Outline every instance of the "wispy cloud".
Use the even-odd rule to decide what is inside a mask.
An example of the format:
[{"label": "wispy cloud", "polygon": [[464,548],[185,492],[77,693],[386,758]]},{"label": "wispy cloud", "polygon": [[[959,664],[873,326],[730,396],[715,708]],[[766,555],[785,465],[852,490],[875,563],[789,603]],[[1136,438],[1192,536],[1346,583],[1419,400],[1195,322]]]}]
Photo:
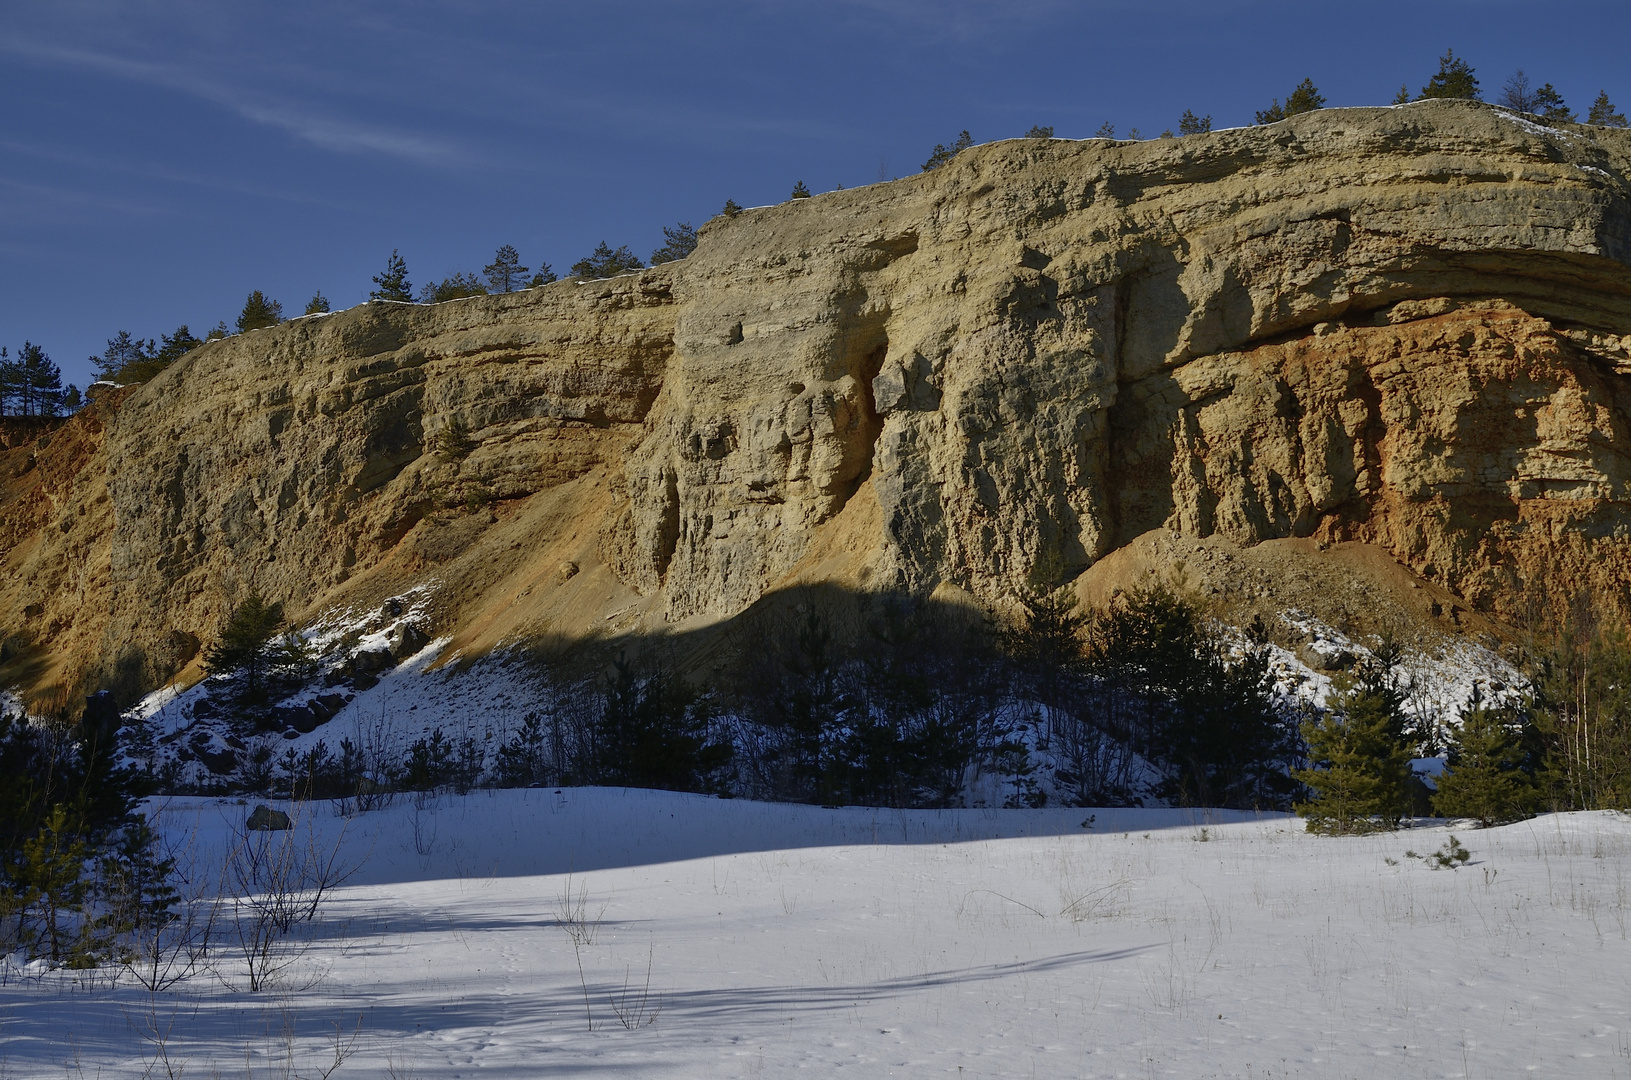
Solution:
[{"label": "wispy cloud", "polygon": [[348,204],[332,199],[318,198],[279,187],[243,183],[143,161],[136,161],[103,153],[94,154],[67,152],[59,148],[0,138],[0,150],[13,157],[27,157],[90,171],[112,173],[166,183],[172,183],[306,206],[346,209]]},{"label": "wispy cloud", "polygon": [[344,153],[375,153],[435,165],[469,160],[467,154],[446,140],[409,131],[328,115],[293,102],[276,100],[269,95],[248,91],[177,66],[125,58],[100,52],[18,40],[0,40],[0,50],[41,64],[77,68],[185,93],[228,109],[253,122],[279,129],[321,148]]},{"label": "wispy cloud", "polygon": [[62,210],[91,208],[123,214],[159,215],[166,212],[162,207],[98,194],[20,181],[0,175],[0,187],[19,194],[24,198],[0,202],[0,217],[22,219],[33,217],[48,206]]}]

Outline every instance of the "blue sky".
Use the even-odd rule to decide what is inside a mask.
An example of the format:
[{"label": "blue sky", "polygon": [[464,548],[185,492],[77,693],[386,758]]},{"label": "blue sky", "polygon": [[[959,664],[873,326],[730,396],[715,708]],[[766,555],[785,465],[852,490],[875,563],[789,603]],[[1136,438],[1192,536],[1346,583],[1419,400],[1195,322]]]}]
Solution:
[{"label": "blue sky", "polygon": [[916,172],[934,145],[968,128],[979,142],[1021,135],[1031,124],[1052,124],[1060,136],[1087,137],[1105,121],[1154,136],[1189,107],[1221,126],[1240,124],[1309,75],[1334,105],[1385,104],[1403,83],[1420,88],[1447,47],[1473,63],[1490,99],[1517,67],[1556,86],[1581,113],[1600,89],[1631,107],[1631,4],[1568,2],[1213,2],[878,0],[678,3],[527,0],[257,4],[169,0],[163,4],[55,0],[48,4],[7,3],[0,29],[0,344],[41,343],[75,383],[88,381],[88,356],[119,328],[150,338],[186,322],[198,334],[237,315],[249,290],[261,288],[294,315],[319,288],[338,308],[362,301],[393,247],[401,249],[415,283],[481,267],[504,242],[561,273],[602,239],[645,255],[662,241],[662,225],[707,220],[729,197],[746,206],[782,200],[798,179],[818,192]]}]

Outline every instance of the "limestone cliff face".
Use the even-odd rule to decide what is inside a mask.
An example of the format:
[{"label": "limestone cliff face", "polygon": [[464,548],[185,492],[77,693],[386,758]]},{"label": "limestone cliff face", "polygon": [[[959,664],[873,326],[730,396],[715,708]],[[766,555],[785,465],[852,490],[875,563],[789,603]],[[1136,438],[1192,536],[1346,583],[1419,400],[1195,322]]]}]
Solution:
[{"label": "limestone cliff face", "polygon": [[8,452],[16,476],[0,515],[22,533],[7,551],[7,626],[51,645],[39,675],[145,687],[174,673],[212,639],[230,606],[254,587],[304,618],[356,591],[345,586],[382,571],[385,590],[445,574],[444,563],[476,553],[484,565],[513,551],[476,551],[497,520],[495,510],[601,471],[635,432],[657,393],[671,349],[673,312],[668,275],[655,271],[639,277],[429,306],[374,303],[330,316],[304,318],[202,347],[146,385],[97,404],[47,438],[41,452],[63,458],[59,445],[90,443],[76,458],[22,471],[29,445]]},{"label": "limestone cliff face", "polygon": [[[1631,143],[1622,132],[1543,129],[1485,107],[1425,103],[1397,109],[1342,110],[1204,137],[1136,143],[1015,141],[978,148],[924,177],[792,203],[711,224],[680,281],[676,355],[647,435],[629,461],[630,506],[619,568],[648,590],[661,586],[671,615],[737,610],[799,558],[813,530],[869,474],[886,526],[875,568],[883,582],[921,589],[947,579],[992,599],[1026,583],[1058,583],[1144,531],[1162,526],[1249,543],[1291,534],[1379,540],[1423,570],[1430,565],[1489,605],[1519,566],[1511,557],[1569,543],[1567,522],[1591,520],[1602,534],[1624,484],[1614,347],[1631,325],[1631,208],[1623,178]],[[1500,313],[1439,314],[1467,300],[1504,300]],[[1557,538],[1544,544],[1524,522],[1544,519]],[[1588,328],[1611,352],[1568,334]]]},{"label": "limestone cliff face", "polygon": [[[859,587],[927,590],[947,582],[994,601],[1025,585],[1062,583],[1152,528],[1249,545],[1285,537],[1367,541],[1473,607],[1509,618],[1526,605],[1525,582],[1622,596],[1631,579],[1627,438],[1631,433],[1631,132],[1541,127],[1481,105],[1423,102],[1401,108],[1329,110],[1269,126],[1151,142],[1016,140],[972,149],[931,174],[715,219],[691,258],[633,276],[428,307],[373,304],[216,343],[51,436],[83,449],[46,482],[17,472],[0,507],[9,539],[0,598],[4,623],[77,658],[58,667],[105,672],[121,649],[138,645],[155,678],[212,633],[230,602],[252,583],[302,613],[411,580],[472,581],[451,623],[580,636],[611,606],[615,628],[733,615],[785,581],[832,573]],[[503,613],[546,575],[561,590],[560,552],[571,552],[580,592],[527,619]]]}]

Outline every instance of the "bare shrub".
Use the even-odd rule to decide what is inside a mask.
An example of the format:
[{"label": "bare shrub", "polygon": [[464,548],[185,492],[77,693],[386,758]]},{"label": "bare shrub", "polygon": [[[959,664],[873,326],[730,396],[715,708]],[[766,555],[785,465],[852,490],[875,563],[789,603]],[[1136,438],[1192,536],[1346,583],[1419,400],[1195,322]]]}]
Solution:
[{"label": "bare shrub", "polygon": [[330,846],[321,840],[309,816],[297,816],[289,830],[250,830],[246,822],[238,825],[233,834],[233,845],[223,864],[220,892],[223,921],[244,960],[248,990],[256,993],[273,983],[305,954],[305,945],[292,937],[297,925],[314,921],[325,898],[354,874],[360,866],[346,861],[344,853],[344,828]]}]

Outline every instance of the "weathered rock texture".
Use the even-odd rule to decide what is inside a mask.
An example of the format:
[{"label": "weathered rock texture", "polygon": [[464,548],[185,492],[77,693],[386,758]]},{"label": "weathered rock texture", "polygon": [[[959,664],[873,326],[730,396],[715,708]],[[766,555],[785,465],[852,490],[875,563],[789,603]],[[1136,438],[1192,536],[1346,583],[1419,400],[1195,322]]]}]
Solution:
[{"label": "weathered rock texture", "polygon": [[447,616],[473,643],[544,629],[561,636],[737,614],[777,584],[825,575],[865,588],[960,587],[991,602],[1029,585],[1062,583],[1152,529],[1249,545],[1287,537],[1368,542],[1476,610],[1511,619],[1535,601],[1528,583],[1622,599],[1631,577],[1627,442],[1631,420],[1631,133],[1569,125],[1547,129],[1483,105],[1426,101],[1394,109],[1325,110],[1270,126],[1148,142],[1017,140],[971,149],[934,173],[715,219],[690,259],[627,277],[428,307],[374,304],[205,346],[149,385],[50,436],[84,449],[33,484],[16,477],[0,510],[9,531],[0,617],[67,655],[52,670],[106,672],[121,649],[138,648],[154,677],[215,630],[227,606],[251,584],[303,612],[434,574],[464,599]]}]

